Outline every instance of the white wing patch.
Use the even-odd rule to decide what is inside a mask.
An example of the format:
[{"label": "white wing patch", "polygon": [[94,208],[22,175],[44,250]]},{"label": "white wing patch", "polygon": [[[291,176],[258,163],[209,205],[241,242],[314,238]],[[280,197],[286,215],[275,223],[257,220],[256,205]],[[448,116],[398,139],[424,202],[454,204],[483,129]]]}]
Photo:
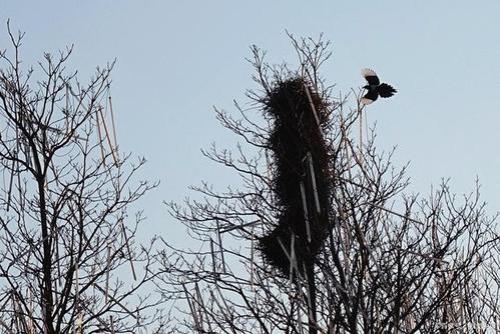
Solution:
[{"label": "white wing patch", "polygon": [[364,68],[366,69],[362,69],[361,72],[362,76],[366,78],[368,76],[377,76],[377,74],[372,69]]}]

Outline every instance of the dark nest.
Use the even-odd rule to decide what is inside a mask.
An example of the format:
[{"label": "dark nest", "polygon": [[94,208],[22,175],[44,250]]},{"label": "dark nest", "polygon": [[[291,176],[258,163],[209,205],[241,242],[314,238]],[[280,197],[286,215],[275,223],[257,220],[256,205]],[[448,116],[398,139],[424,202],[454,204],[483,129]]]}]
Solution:
[{"label": "dark nest", "polygon": [[[278,206],[282,209],[277,225],[259,240],[259,247],[265,260],[287,278],[290,273],[290,255],[294,252],[297,268],[300,274],[305,274],[305,268],[314,264],[329,234],[329,222],[331,186],[329,146],[322,133],[328,126],[329,116],[326,102],[299,76],[278,83],[268,96],[263,101],[266,111],[274,120],[273,128],[268,143],[274,154],[273,185]],[[309,89],[310,97],[316,111],[315,116],[305,89]]]}]

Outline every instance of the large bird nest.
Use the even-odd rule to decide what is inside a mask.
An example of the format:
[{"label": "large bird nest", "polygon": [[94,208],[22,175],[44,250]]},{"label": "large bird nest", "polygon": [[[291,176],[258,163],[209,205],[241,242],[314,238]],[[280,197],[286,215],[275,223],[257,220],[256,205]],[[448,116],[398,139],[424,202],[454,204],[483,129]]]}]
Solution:
[{"label": "large bird nest", "polygon": [[304,275],[304,268],[314,263],[328,236],[331,225],[329,221],[331,189],[332,185],[330,163],[329,146],[323,134],[329,123],[328,104],[300,77],[294,77],[278,83],[263,101],[266,112],[274,121],[268,144],[273,152],[273,184],[277,205],[282,209],[276,225],[269,229],[268,233],[259,239],[259,247],[265,260],[285,276],[289,277],[292,258],[295,270]]}]

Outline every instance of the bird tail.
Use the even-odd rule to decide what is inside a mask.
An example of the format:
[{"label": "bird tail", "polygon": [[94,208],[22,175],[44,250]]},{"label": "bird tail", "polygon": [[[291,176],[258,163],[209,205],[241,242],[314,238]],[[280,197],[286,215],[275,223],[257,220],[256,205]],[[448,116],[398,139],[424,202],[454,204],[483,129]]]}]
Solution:
[{"label": "bird tail", "polygon": [[390,85],[385,83],[381,83],[378,88],[378,92],[381,97],[386,98],[393,96],[393,95],[398,91]]}]

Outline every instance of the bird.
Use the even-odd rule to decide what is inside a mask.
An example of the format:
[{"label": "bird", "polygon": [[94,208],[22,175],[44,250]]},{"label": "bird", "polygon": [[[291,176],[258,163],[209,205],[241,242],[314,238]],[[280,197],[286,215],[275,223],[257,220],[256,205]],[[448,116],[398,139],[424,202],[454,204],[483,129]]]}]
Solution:
[{"label": "bird", "polygon": [[361,101],[362,104],[367,105],[372,103],[377,100],[378,96],[385,98],[387,98],[392,96],[398,91],[390,85],[386,83],[380,83],[379,77],[377,75],[373,70],[365,68],[361,72],[362,76],[367,80],[368,84],[362,87],[368,91],[362,98]]}]

